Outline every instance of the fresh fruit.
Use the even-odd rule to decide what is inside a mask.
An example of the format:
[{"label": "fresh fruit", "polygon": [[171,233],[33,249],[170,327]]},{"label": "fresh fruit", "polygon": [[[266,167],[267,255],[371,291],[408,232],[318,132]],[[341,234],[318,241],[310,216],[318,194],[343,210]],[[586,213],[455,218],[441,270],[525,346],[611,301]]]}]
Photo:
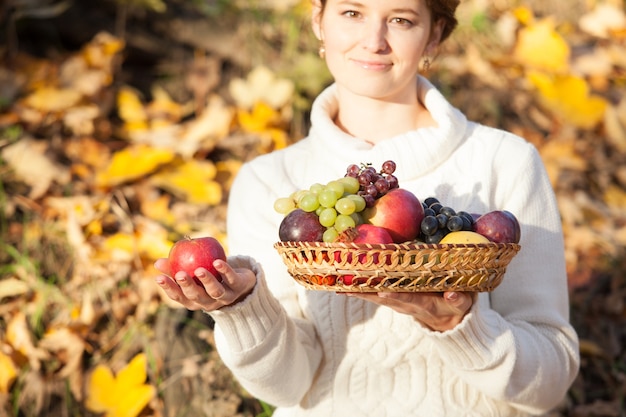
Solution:
[{"label": "fresh fruit", "polygon": [[451,244],[455,243],[462,244],[487,243],[491,241],[484,236],[478,233],[470,231],[455,231],[449,233],[441,239],[440,244]]},{"label": "fresh fruit", "polygon": [[463,231],[472,231],[473,227],[474,219],[471,214],[464,211],[456,211],[451,207],[443,205],[436,197],[428,197],[423,201],[424,211],[424,217],[420,226],[421,232],[418,240],[428,243],[437,244],[447,235],[452,232]]},{"label": "fresh fruit", "polygon": [[477,218],[474,224],[474,231],[484,236],[491,241],[497,243],[519,243],[521,236],[521,232],[520,225],[517,219],[511,212],[504,210],[495,210],[484,214]]},{"label": "fresh fruit", "polygon": [[[388,231],[384,228],[369,224],[361,224],[353,228],[348,229],[337,237],[338,242],[368,243],[373,244],[389,244],[394,243],[392,238]],[[351,285],[357,283],[366,282],[362,279],[354,280],[354,275],[348,274],[342,276],[342,282],[346,285]],[[361,253],[358,257],[358,262],[363,263],[367,262],[367,254]],[[341,262],[341,252],[335,252],[335,261]],[[379,261],[378,254],[374,254],[371,261],[377,264]],[[351,263],[353,258],[348,252],[346,262]],[[391,260],[388,255],[384,262],[390,264]],[[376,284],[375,280],[372,284]]]},{"label": "fresh fruit", "polygon": [[320,224],[318,216],[313,212],[307,212],[299,208],[293,210],[283,218],[279,227],[279,239],[282,241],[306,241],[310,242],[315,241],[322,241],[325,228]]},{"label": "fresh fruit", "polygon": [[213,265],[213,262],[218,259],[226,260],[226,255],[223,247],[218,240],[212,237],[203,237],[195,238],[185,237],[174,244],[170,250],[168,257],[171,275],[173,275],[182,270],[199,282],[194,272],[197,268],[202,267],[206,269],[217,278],[220,279],[220,275]]},{"label": "fresh fruit", "polygon": [[396,188],[391,190],[381,197],[377,199],[374,205],[364,211],[364,219],[369,223],[387,229],[395,243],[401,243],[413,240],[417,238],[419,234],[422,221],[424,217],[424,209],[420,201],[414,194],[407,190],[400,188]]},{"label": "fresh fruit", "polygon": [[361,214],[366,208],[373,206],[377,199],[381,197],[393,189],[398,188],[398,180],[393,174],[396,168],[395,162],[388,160],[383,163],[379,173],[371,164],[349,165],[344,176],[324,184],[318,183],[312,184],[309,188],[295,191],[288,197],[281,197],[275,200],[274,205],[275,211],[286,216],[297,209],[316,214],[319,222],[324,228],[321,239],[325,242],[332,242],[337,236],[345,230],[363,223],[363,218]]}]

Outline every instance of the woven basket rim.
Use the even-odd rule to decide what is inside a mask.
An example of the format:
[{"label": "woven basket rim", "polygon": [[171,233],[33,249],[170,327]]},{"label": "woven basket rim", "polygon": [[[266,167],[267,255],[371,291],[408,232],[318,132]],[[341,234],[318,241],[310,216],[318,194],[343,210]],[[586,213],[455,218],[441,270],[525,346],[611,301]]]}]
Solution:
[{"label": "woven basket rim", "polygon": [[[430,244],[415,242],[384,244],[371,244],[347,242],[309,242],[287,241],[274,244],[290,274],[298,283],[309,289],[340,292],[355,291],[361,292],[442,291],[490,291],[496,288],[501,282],[508,264],[521,248],[517,243],[462,243]],[[353,283],[345,284],[345,279],[353,279]]]}]

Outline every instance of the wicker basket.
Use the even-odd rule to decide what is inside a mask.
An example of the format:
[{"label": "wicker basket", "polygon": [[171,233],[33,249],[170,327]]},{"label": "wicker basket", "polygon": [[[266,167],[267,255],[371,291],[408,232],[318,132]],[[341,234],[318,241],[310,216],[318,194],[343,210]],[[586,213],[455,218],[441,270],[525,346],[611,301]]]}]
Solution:
[{"label": "wicker basket", "polygon": [[518,244],[481,243],[477,244],[366,244],[310,242],[278,242],[274,246],[281,256],[293,278],[300,284],[310,289],[340,292],[422,292],[465,291],[483,292],[495,289],[502,281],[507,265],[520,249]]}]

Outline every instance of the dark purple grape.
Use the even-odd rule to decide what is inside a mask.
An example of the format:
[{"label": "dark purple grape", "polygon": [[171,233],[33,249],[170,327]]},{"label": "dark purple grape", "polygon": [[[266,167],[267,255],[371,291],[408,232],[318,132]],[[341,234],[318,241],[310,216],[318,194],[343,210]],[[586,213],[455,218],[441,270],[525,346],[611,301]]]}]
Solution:
[{"label": "dark purple grape", "polygon": [[282,241],[322,241],[323,233],[325,231],[325,227],[320,224],[318,216],[313,212],[306,212],[303,210],[298,208],[286,215],[281,222],[279,229],[279,239]]},{"label": "dark purple grape", "polygon": [[452,208],[448,206],[443,206],[439,211],[440,214],[444,214],[448,216],[449,217],[455,216],[457,214],[455,210]]},{"label": "dark purple grape", "polygon": [[389,188],[392,189],[399,188],[399,183],[398,178],[391,174],[389,174],[385,177],[389,184]]},{"label": "dark purple grape", "polygon": [[386,160],[388,161],[383,162],[382,167],[382,172],[386,174],[392,174],[395,172],[396,168],[396,164],[395,162],[391,160]]},{"label": "dark purple grape", "polygon": [[437,198],[433,197],[429,197],[425,199],[424,202],[425,203],[427,207],[429,207],[433,204],[435,203],[439,203],[439,201]]},{"label": "dark purple grape", "polygon": [[388,192],[390,188],[389,183],[386,178],[380,177],[374,184],[380,194],[383,195]]},{"label": "dark purple grape", "polygon": [[349,176],[356,177],[359,175],[360,171],[360,167],[356,164],[352,164],[348,166],[347,171],[347,175]]},{"label": "dark purple grape", "polygon": [[429,207],[434,210],[437,214],[439,214],[442,207],[444,207],[439,203],[438,202],[431,204]]},{"label": "dark purple grape", "polygon": [[428,207],[425,207],[424,210],[424,216],[436,216],[436,215],[435,211]]},{"label": "dark purple grape", "polygon": [[421,224],[421,230],[423,234],[427,236],[431,236],[436,233],[439,229],[439,223],[436,217],[432,216],[425,216],[422,221]]},{"label": "dark purple grape", "polygon": [[369,184],[364,187],[365,192],[369,195],[373,196],[374,198],[378,197],[379,192],[378,191],[377,187],[373,184]]},{"label": "dark purple grape", "polygon": [[428,235],[424,237],[424,241],[425,243],[434,244],[438,244],[443,238],[446,234],[446,233],[443,229],[439,229],[432,235],[428,236]]},{"label": "dark purple grape", "polygon": [[456,215],[450,217],[448,221],[446,226],[449,231],[459,231],[463,229],[463,220],[460,216]]},{"label": "dark purple grape", "polygon": [[366,207],[370,208],[374,206],[376,202],[376,198],[374,196],[367,194],[362,195],[366,203]]},{"label": "dark purple grape", "polygon": [[438,221],[439,225],[439,228],[444,229],[447,227],[447,222],[448,224],[449,217],[444,214],[437,214],[436,217]]}]

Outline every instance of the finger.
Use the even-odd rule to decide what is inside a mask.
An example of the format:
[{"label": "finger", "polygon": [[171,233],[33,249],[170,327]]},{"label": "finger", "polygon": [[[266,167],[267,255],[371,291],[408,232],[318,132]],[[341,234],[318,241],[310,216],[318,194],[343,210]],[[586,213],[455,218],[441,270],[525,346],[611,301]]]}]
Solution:
[{"label": "finger", "polygon": [[208,294],[204,286],[199,284],[194,277],[191,277],[183,271],[180,271],[175,274],[174,278],[176,282],[179,286],[182,293],[187,299],[195,303],[202,305],[206,304],[210,302],[212,297]]},{"label": "finger", "polygon": [[217,277],[210,273],[207,269],[201,267],[195,270],[196,276],[200,282],[202,284],[207,295],[213,299],[217,300],[221,300],[225,296],[227,292],[227,288],[223,284],[221,279]]},{"label": "finger", "polygon": [[238,281],[238,276],[236,271],[224,260],[219,259],[214,262],[213,267],[219,272],[221,280],[225,286],[227,286],[230,288],[235,288]]},{"label": "finger", "polygon": [[169,298],[178,303],[186,307],[186,297],[184,296],[180,287],[172,278],[166,275],[160,275],[155,278],[156,283],[161,287]]},{"label": "finger", "polygon": [[161,272],[166,275],[171,276],[171,270],[170,272],[169,262],[167,258],[160,258],[156,260],[154,264],[155,268]]}]

